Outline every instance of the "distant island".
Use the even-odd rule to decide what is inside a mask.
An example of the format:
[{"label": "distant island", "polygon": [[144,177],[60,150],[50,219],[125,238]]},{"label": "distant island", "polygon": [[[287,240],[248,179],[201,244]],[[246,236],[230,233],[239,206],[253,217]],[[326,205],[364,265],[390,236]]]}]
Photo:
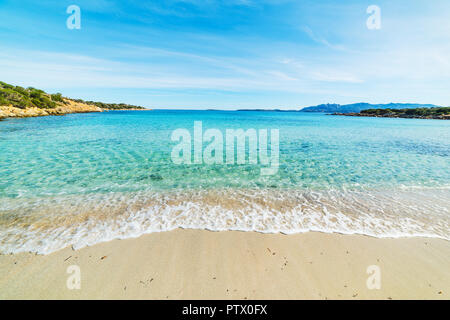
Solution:
[{"label": "distant island", "polygon": [[338,104],[322,104],[316,106],[306,107],[300,110],[302,112],[312,112],[335,113],[358,113],[364,110],[373,109],[387,109],[391,110],[396,109],[406,109],[429,108],[437,108],[442,107],[437,105],[429,104],[400,103],[377,104],[363,103],[355,103],[353,104],[342,105]]},{"label": "distant island", "polygon": [[52,115],[61,115],[75,113],[100,112],[114,110],[147,110],[146,108],[122,103],[116,104],[90,101],[86,101],[79,99],[71,99],[63,96],[59,93],[54,94],[50,94],[38,89],[31,87],[25,88],[8,84],[0,81],[0,119],[12,117],[32,117]]},{"label": "distant island", "polygon": [[274,109],[238,109],[235,111],[242,112],[276,112],[299,112],[299,110],[292,110]]},{"label": "distant island", "polygon": [[430,108],[441,108],[441,106],[430,104],[399,103],[377,104],[364,103],[360,102],[362,103],[357,103],[344,105],[336,104],[323,104],[315,106],[306,107],[302,109],[295,110],[272,109],[239,109],[236,111],[244,111],[283,112],[300,112],[323,113],[337,113],[341,114],[348,113],[358,113],[364,110],[373,109],[384,109],[388,110],[401,109],[407,109]]},{"label": "distant island", "polygon": [[401,118],[407,118],[430,119],[437,119],[450,120],[450,107],[433,107],[431,108],[425,108],[403,109],[373,109],[363,110],[357,113],[332,113],[332,115],[354,116],[365,117],[378,117]]}]

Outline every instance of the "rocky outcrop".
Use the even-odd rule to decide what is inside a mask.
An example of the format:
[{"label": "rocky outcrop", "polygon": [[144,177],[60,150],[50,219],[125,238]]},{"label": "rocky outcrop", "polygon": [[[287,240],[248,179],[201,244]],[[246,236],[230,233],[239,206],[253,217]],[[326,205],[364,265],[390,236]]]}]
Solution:
[{"label": "rocky outcrop", "polygon": [[69,99],[64,99],[65,103],[58,103],[57,107],[51,108],[39,108],[35,107],[27,108],[23,109],[10,106],[0,106],[0,119],[4,118],[15,117],[25,118],[26,117],[34,117],[54,115],[62,115],[74,113],[102,112],[104,110],[94,105],[76,102]]}]

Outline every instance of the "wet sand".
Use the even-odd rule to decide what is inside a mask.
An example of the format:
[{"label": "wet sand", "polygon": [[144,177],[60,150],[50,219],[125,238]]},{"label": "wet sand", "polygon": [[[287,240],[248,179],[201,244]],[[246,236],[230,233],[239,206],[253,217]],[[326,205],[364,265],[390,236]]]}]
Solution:
[{"label": "wet sand", "polygon": [[[175,230],[177,231],[150,234],[135,239],[117,240],[74,251],[69,247],[46,256],[27,253],[12,255],[0,255],[0,299],[450,299],[450,241],[426,238],[380,239],[358,235],[327,234],[314,232],[294,235],[266,234],[251,232],[215,232],[196,230]],[[79,266],[81,275],[81,289],[69,290],[67,286],[68,275],[67,268],[74,265]],[[366,272],[370,265],[380,270],[380,289],[369,289],[366,282],[371,275]]]}]

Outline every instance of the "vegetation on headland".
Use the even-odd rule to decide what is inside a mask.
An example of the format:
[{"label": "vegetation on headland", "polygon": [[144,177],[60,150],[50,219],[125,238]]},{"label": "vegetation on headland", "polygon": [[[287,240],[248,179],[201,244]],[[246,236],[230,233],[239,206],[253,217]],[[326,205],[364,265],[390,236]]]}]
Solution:
[{"label": "vegetation on headland", "polygon": [[94,105],[102,109],[107,110],[145,110],[146,108],[139,106],[131,105],[123,103],[116,104],[114,103],[107,103],[91,101],[85,101],[81,99],[73,99],[73,101],[90,105]]},{"label": "vegetation on headland", "polygon": [[54,95],[47,94],[43,91],[32,87],[25,88],[18,86],[14,86],[0,81],[0,106],[11,106],[17,108],[23,109],[30,108],[55,108],[58,102],[64,103],[61,94],[52,94]]},{"label": "vegetation on headland", "polygon": [[61,115],[69,113],[92,112],[98,112],[112,110],[144,110],[147,108],[122,103],[118,104],[106,103],[90,101],[84,101],[80,99],[72,99],[63,97],[61,93],[49,94],[42,90],[31,87],[26,88],[5,83],[0,81],[0,118],[13,117],[29,117],[51,115]]},{"label": "vegetation on headland", "polygon": [[450,120],[450,107],[434,107],[432,108],[426,108],[404,109],[371,109],[363,110],[358,113],[333,113],[333,115],[358,116],[375,117],[405,118],[433,119],[443,119]]}]

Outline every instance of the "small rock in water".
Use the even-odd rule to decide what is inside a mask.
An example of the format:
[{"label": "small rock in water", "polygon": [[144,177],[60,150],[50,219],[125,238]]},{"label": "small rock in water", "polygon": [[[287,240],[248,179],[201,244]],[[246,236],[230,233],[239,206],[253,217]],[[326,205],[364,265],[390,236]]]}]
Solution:
[{"label": "small rock in water", "polygon": [[157,174],[151,174],[150,177],[150,179],[155,181],[159,181],[163,180],[163,177],[161,175]]}]

